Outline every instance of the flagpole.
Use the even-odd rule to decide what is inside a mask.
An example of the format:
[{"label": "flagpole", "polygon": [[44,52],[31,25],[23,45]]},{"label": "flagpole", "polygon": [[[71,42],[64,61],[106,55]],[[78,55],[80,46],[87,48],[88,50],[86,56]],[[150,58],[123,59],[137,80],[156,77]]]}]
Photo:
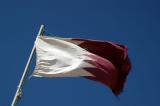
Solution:
[{"label": "flagpole", "polygon": [[[35,51],[35,45],[34,45],[31,52],[26,65],[23,73],[20,81],[18,86],[17,87],[17,91],[16,92],[13,100],[11,106],[16,106],[17,103],[21,97],[23,85],[24,83],[24,81],[26,77],[28,70],[29,67],[34,53]],[[44,25],[41,25],[38,33],[37,37],[44,34]]]}]

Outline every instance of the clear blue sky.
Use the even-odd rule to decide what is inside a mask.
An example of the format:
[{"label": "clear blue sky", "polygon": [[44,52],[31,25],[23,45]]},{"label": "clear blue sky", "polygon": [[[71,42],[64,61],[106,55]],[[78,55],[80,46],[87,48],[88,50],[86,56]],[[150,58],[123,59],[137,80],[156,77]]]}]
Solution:
[{"label": "clear blue sky", "polygon": [[[0,55],[1,60],[0,63],[1,68],[0,71],[0,106],[10,106],[12,100],[15,93],[16,89],[29,55],[38,31],[41,24],[45,24],[47,33],[57,35],[61,37],[77,37],[112,41],[128,45],[129,49],[129,53],[133,67],[126,83],[125,89],[119,100],[115,97],[109,89],[103,85],[92,81],[81,78],[37,78],[33,77],[32,79],[27,81],[23,90],[23,96],[18,106],[160,106],[160,76],[160,71],[159,67],[160,63],[160,29],[160,5],[159,0],[24,0],[0,0],[0,46],[1,50]],[[31,71],[33,70],[34,64],[31,65]]]}]

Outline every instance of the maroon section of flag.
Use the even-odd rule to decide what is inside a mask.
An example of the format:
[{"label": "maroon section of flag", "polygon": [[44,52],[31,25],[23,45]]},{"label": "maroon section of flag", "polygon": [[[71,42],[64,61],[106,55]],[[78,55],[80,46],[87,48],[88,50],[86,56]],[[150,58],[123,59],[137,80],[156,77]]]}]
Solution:
[{"label": "maroon section of flag", "polygon": [[[106,85],[110,88],[111,88],[113,92],[115,95],[119,95],[122,91],[128,74],[131,68],[131,64],[128,55],[128,50],[127,46],[122,45],[110,42],[107,42],[95,40],[77,39],[71,39],[74,41],[71,43],[76,43],[76,41],[78,45],[91,53],[91,55],[87,55],[94,60],[85,60],[89,63],[95,66],[95,68],[86,68],[84,69],[88,71],[95,76],[85,76],[85,78],[96,81],[100,82]],[[78,42],[82,42],[80,43],[78,44]]]}]

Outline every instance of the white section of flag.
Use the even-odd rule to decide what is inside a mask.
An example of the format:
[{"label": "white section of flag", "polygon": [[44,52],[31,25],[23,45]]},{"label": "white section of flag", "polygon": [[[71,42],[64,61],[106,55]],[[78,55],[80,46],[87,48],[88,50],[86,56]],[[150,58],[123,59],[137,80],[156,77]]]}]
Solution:
[{"label": "white section of flag", "polygon": [[68,42],[62,39],[52,37],[42,36],[41,36],[37,38],[35,43],[36,49],[36,56],[37,54],[36,61],[36,66],[33,74],[34,76],[43,77],[69,77],[88,76],[94,76],[83,68],[90,67],[95,67],[90,64],[84,61],[87,60],[92,60],[87,55],[91,54],[85,50],[77,45],[70,42]]}]

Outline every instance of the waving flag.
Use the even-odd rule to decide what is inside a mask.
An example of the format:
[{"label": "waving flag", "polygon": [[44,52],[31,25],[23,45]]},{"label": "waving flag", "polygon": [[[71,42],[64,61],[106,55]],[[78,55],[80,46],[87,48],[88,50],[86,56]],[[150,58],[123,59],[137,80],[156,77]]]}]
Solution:
[{"label": "waving flag", "polygon": [[127,76],[130,70],[131,66],[128,56],[127,50],[128,50],[126,46],[110,42],[95,40],[78,39],[68,38],[63,38],[44,36],[39,36],[35,42],[37,59],[36,61],[36,65],[34,73],[33,72],[34,76],[43,77],[82,77],[99,82],[100,82],[106,85],[112,90],[115,95],[119,95],[123,89],[124,84]]}]

